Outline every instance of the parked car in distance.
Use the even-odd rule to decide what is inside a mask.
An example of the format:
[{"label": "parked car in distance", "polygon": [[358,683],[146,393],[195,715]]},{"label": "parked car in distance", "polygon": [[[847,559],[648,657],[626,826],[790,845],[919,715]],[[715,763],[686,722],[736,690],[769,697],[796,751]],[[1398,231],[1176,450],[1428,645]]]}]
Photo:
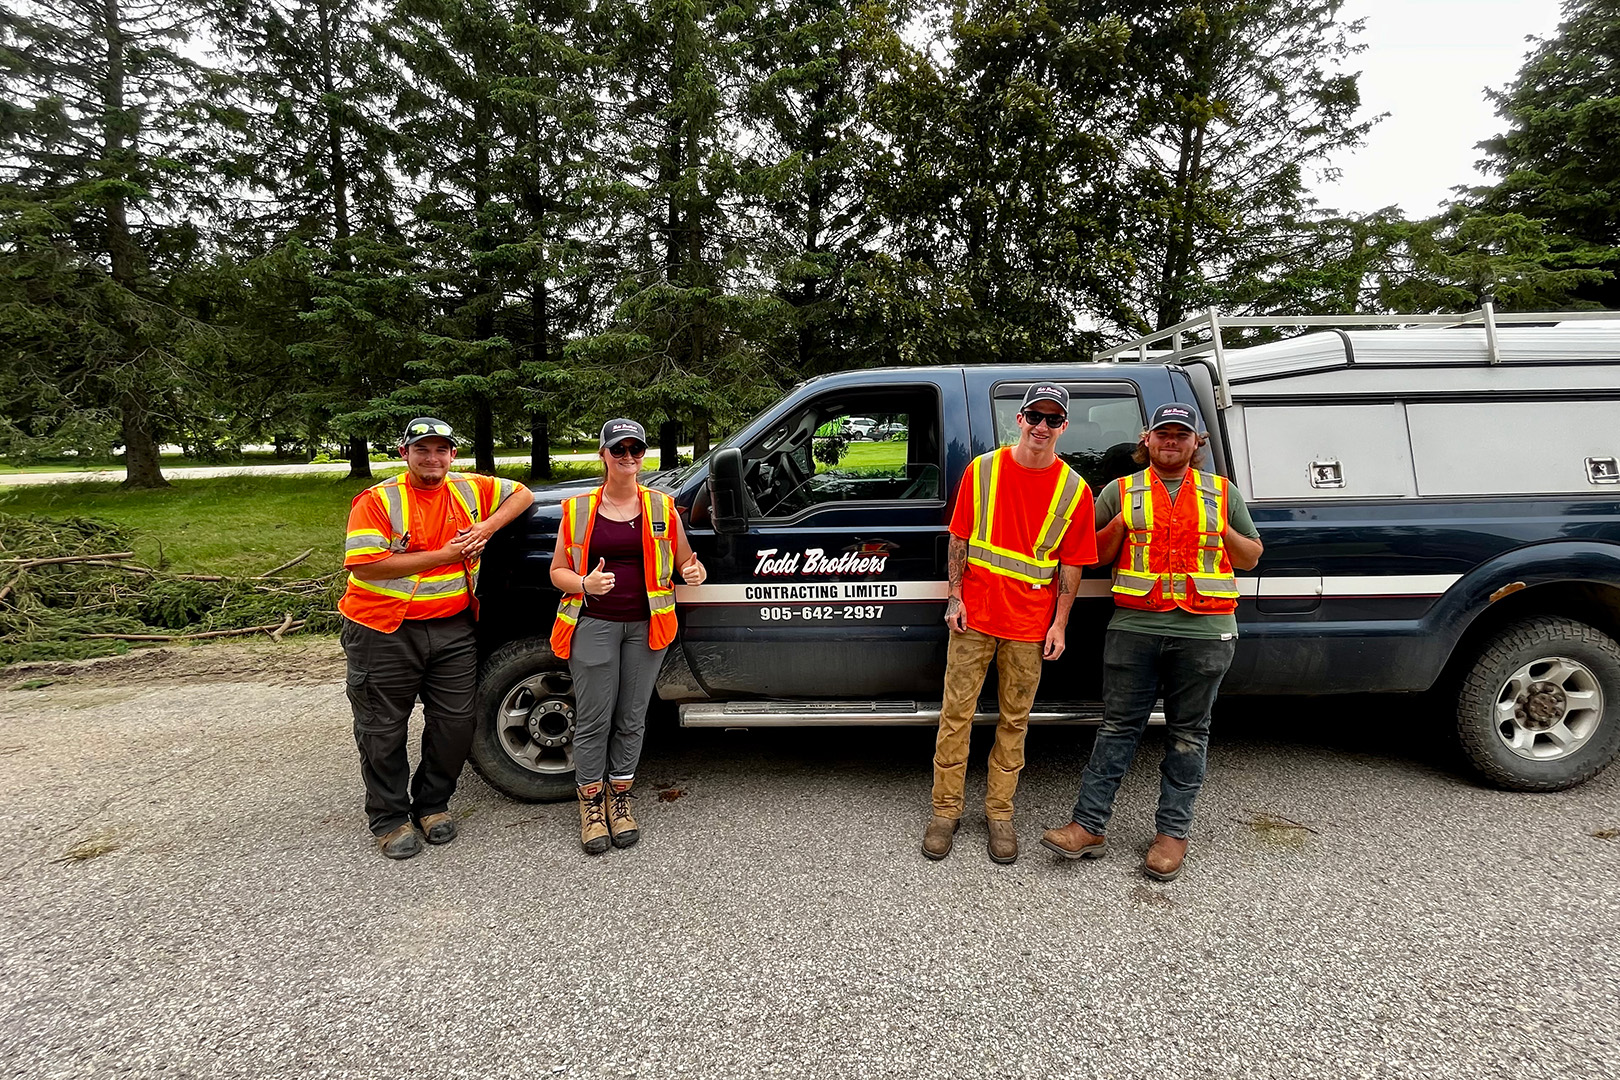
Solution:
[{"label": "parked car in distance", "polygon": [[891,422],[878,425],[872,433],[872,439],[876,441],[898,441],[907,439],[909,428],[904,422]]},{"label": "parked car in distance", "polygon": [[844,421],[843,435],[853,440],[869,440],[873,438],[873,433],[877,427],[876,420],[868,417],[856,416],[849,416]]}]

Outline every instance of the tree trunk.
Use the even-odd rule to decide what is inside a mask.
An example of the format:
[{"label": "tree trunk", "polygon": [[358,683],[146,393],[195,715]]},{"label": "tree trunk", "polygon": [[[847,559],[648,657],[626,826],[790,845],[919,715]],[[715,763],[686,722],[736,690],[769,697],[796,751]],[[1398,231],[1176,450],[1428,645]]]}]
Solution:
[{"label": "tree trunk", "polygon": [[[126,486],[141,488],[168,487],[161,471],[160,457],[141,360],[134,356],[134,342],[130,342],[131,354],[127,378],[134,384],[121,389],[119,399],[121,432],[125,448]],[[107,63],[105,91],[106,111],[103,123],[104,155],[108,180],[128,181],[133,170],[127,147],[135,119],[124,107],[125,56],[118,0],[104,0],[103,10]],[[129,230],[125,197],[115,189],[105,197],[104,208],[111,279],[122,289],[133,292],[136,286],[138,251]]]},{"label": "tree trunk", "polygon": [[700,458],[709,451],[710,446],[709,437],[710,426],[706,419],[693,424],[693,460]]},{"label": "tree trunk", "polygon": [[681,430],[680,424],[675,421],[666,421],[660,424],[658,437],[660,457],[660,468],[673,468],[679,457],[679,437]]},{"label": "tree trunk", "polygon": [[351,436],[348,441],[347,450],[350,467],[349,479],[368,479],[373,478],[369,460],[369,441],[363,436]]},{"label": "tree trunk", "polygon": [[531,443],[530,480],[550,480],[552,476],[549,452],[549,424],[547,416],[543,413],[532,413],[530,429]]},{"label": "tree trunk", "polygon": [[170,486],[161,472],[159,450],[146,395],[138,389],[123,392],[120,401],[120,418],[122,439],[125,447],[126,473],[125,486],[136,488],[161,488]]}]

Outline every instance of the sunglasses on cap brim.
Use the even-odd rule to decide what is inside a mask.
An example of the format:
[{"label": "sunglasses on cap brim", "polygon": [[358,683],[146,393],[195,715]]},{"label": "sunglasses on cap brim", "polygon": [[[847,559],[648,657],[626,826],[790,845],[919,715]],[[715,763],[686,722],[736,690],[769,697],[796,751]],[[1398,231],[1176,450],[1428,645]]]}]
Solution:
[{"label": "sunglasses on cap brim", "polygon": [[628,454],[638,457],[643,456],[647,449],[646,444],[627,440],[609,447],[609,452],[616,458],[621,458]]},{"label": "sunglasses on cap brim", "polygon": [[450,438],[452,433],[451,427],[447,424],[440,423],[436,424],[419,424],[412,424],[408,429],[408,435],[412,437],[434,435]]}]

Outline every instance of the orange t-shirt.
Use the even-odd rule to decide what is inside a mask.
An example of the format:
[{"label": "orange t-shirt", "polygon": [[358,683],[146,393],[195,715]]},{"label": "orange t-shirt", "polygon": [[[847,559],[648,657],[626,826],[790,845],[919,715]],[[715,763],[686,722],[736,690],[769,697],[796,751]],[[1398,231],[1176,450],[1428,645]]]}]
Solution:
[{"label": "orange t-shirt", "polygon": [[[408,552],[431,551],[445,546],[465,524],[447,482],[429,489],[409,484]],[[347,531],[370,530],[387,537],[392,529],[387,510],[381,498],[368,488],[353,499]],[[454,616],[467,608],[471,597],[464,587],[455,593],[412,598],[406,606],[403,618],[415,620]],[[486,517],[517,487],[514,481],[477,474],[462,474],[473,482],[480,506],[480,517]],[[370,625],[366,615],[367,597],[351,585],[338,605],[341,612],[355,621]],[[462,578],[465,585],[468,570],[459,559],[423,572],[421,578],[424,583],[449,578]],[[392,553],[381,551],[346,555],[345,568],[378,561]],[[358,603],[347,603],[355,596]]]},{"label": "orange t-shirt", "polygon": [[[968,627],[990,636],[1017,641],[1043,642],[1053,620],[1056,600],[1056,582],[1040,588],[970,563],[964,568],[963,605]],[[991,528],[991,542],[1018,552],[1032,552],[1056,489],[1070,466],[1058,459],[1044,469],[1029,469],[1014,461],[1010,447],[993,451],[1003,455],[994,510],[998,519]],[[1092,491],[1085,485],[1056,553],[1060,565],[1082,566],[1097,562]],[[967,541],[973,536],[976,508],[972,495],[971,466],[959,485],[950,527],[952,535]]]}]

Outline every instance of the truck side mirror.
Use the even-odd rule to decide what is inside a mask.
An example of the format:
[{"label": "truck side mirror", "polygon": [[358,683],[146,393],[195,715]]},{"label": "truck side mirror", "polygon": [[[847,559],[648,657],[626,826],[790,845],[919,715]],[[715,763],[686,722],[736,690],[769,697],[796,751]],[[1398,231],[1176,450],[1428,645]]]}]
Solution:
[{"label": "truck side mirror", "polygon": [[746,532],[748,527],[747,498],[743,480],[741,450],[735,447],[727,447],[717,451],[711,461],[708,480],[712,523],[716,533],[731,534]]}]

